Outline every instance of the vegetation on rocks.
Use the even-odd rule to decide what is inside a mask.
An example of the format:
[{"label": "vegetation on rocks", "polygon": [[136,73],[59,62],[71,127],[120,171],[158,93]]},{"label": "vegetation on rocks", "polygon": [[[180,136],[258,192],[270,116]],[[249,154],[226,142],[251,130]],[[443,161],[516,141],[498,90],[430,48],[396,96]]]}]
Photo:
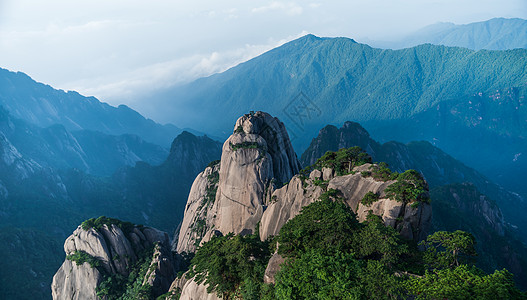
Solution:
[{"label": "vegetation on rocks", "polygon": [[233,151],[237,151],[239,149],[258,149],[262,147],[256,142],[251,142],[245,141],[245,142],[234,144],[230,143],[230,146]]},{"label": "vegetation on rocks", "polygon": [[[527,296],[514,286],[512,274],[506,270],[498,271],[488,275],[461,258],[464,254],[472,255],[475,242],[469,233],[459,231],[453,232],[439,232],[430,236],[423,244],[425,251],[419,251],[416,243],[402,239],[393,228],[384,226],[381,217],[370,214],[365,222],[359,224],[353,211],[341,201],[336,190],[329,190],[321,199],[303,208],[301,213],[284,225],[277,236],[262,243],[256,235],[216,237],[199,248],[192,262],[190,276],[208,285],[209,292],[214,292],[226,299],[443,299],[523,299]],[[278,252],[286,259],[275,277],[275,284],[263,284],[262,279],[264,270],[275,242],[278,246]],[[439,264],[431,264],[430,259],[438,259]]]},{"label": "vegetation on rocks", "polygon": [[369,191],[369,192],[365,194],[365,195],[361,201],[361,205],[362,204],[369,207],[370,205],[379,200],[379,194]]},{"label": "vegetation on rocks", "polygon": [[417,203],[422,202],[429,203],[430,199],[427,185],[422,175],[418,171],[414,170],[408,170],[403,173],[399,174],[396,179],[397,181],[386,188],[385,192],[390,199],[405,203]]},{"label": "vegetation on rocks", "polygon": [[95,268],[101,266],[101,261],[98,259],[89,254],[84,251],[80,250],[77,250],[72,253],[66,256],[66,259],[69,260],[74,261],[78,266],[81,265],[86,262],[87,263],[93,268]]},{"label": "vegetation on rocks", "polygon": [[214,292],[224,299],[234,299],[240,296],[244,299],[259,299],[260,287],[267,262],[270,255],[269,244],[266,242],[261,242],[257,235],[237,236],[230,234],[229,235],[218,237],[214,237],[208,242],[204,244],[199,248],[191,262],[190,271],[187,277],[192,278],[199,283],[205,283],[208,287],[208,293]]},{"label": "vegetation on rocks", "polygon": [[105,297],[109,300],[148,300],[153,299],[152,290],[151,286],[143,282],[148,271],[153,257],[153,251],[154,247],[145,250],[140,253],[138,261],[131,266],[128,278],[120,274],[108,274],[102,270],[104,280],[97,286],[97,294],[100,298]]},{"label": "vegetation on rocks", "polygon": [[91,228],[97,230],[101,229],[103,225],[108,225],[106,226],[115,225],[121,229],[124,233],[128,233],[132,231],[135,225],[129,222],[119,220],[114,218],[110,218],[105,216],[101,216],[97,218],[91,218],[83,222],[82,222],[81,226],[83,230],[88,230]]},{"label": "vegetation on rocks", "polygon": [[307,167],[301,171],[301,175],[308,176],[311,171],[315,169],[322,170],[322,168],[330,168],[334,170],[338,176],[346,175],[351,173],[354,167],[362,165],[366,163],[371,163],[371,157],[359,147],[353,147],[349,148],[344,148],[337,151],[328,151],[311,166]]}]

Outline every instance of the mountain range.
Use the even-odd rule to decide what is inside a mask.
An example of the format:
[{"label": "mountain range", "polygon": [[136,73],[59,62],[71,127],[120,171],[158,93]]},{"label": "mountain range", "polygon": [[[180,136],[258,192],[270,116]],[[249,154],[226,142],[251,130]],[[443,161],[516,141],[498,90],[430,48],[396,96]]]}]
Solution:
[{"label": "mountain range", "polygon": [[[350,193],[342,176],[320,168],[308,174],[300,167],[313,165],[327,152],[360,145],[377,162],[386,162],[392,170],[401,173],[415,168],[426,180],[434,213],[430,220],[415,218],[410,207],[403,208],[404,215],[390,217],[394,229],[410,238],[421,236],[421,231],[408,231],[413,226],[426,223],[433,231],[462,229],[473,233],[478,241],[478,265],[488,271],[505,267],[514,272],[520,285],[527,276],[525,256],[527,192],[522,173],[527,167],[527,109],[524,102],[527,92],[527,49],[497,51],[465,49],[497,49],[522,48],[525,20],[494,19],[465,26],[442,25],[420,32],[440,44],[452,43],[453,47],[427,44],[399,50],[377,49],[347,38],[323,38],[307,35],[221,73],[154,94],[150,100],[159,108],[159,118],[170,124],[161,125],[124,105],[115,107],[75,92],[65,92],[34,81],[27,74],[0,69],[0,236],[4,242],[0,246],[0,269],[10,271],[0,273],[0,298],[49,299],[51,278],[63,259],[61,242],[84,220],[104,215],[158,228],[175,235],[172,249],[193,252],[202,239],[209,239],[218,232],[254,233],[258,218],[265,222],[259,229],[261,236],[274,232],[305,203],[303,196],[307,188],[310,201],[329,183]],[[132,245],[161,243],[160,253],[168,251],[168,239],[140,237],[151,229],[137,225],[139,239],[132,240],[127,223],[105,224],[109,219],[101,218],[109,231],[121,228]],[[351,176],[362,187],[372,187],[368,169],[357,169]],[[353,209],[359,209],[360,196],[347,194]],[[230,139],[224,144],[204,136],[200,132]],[[386,183],[377,182],[373,187],[383,195]],[[247,203],[239,212],[231,207],[235,201]],[[110,253],[116,260],[110,264],[116,269],[123,259]],[[384,200],[374,207],[379,213],[388,202]],[[266,110],[281,119],[274,118],[256,110]],[[182,129],[169,123],[187,126],[200,130]],[[125,254],[140,256],[135,248]],[[240,119],[232,131],[232,122],[241,115]],[[356,212],[364,218],[366,209]],[[126,259],[126,268],[133,268]]]},{"label": "mountain range", "polygon": [[516,18],[494,18],[489,20],[460,25],[445,22],[429,25],[399,40],[389,42],[385,42],[368,40],[367,43],[375,47],[397,49],[412,47],[418,45],[428,43],[436,45],[441,45],[466,48],[474,50],[505,50],[519,48],[527,48],[527,20]]},{"label": "mountain range", "polygon": [[[159,105],[164,107],[164,120],[177,120],[184,124],[197,124],[200,130],[225,136],[229,125],[224,121],[251,110],[264,109],[278,116],[289,127],[295,150],[301,152],[307,148],[310,137],[330,120],[334,125],[350,120],[360,123],[383,143],[392,139],[404,142],[422,140],[428,141],[511,190],[524,194],[527,192],[516,171],[526,168],[527,162],[524,158],[527,148],[527,109],[524,101],[527,91],[527,49],[500,51],[475,51],[463,48],[427,44],[400,50],[376,49],[347,38],[324,38],[308,35],[283,45],[226,71],[156,95]],[[214,117],[219,114],[226,117],[221,121]]]}]

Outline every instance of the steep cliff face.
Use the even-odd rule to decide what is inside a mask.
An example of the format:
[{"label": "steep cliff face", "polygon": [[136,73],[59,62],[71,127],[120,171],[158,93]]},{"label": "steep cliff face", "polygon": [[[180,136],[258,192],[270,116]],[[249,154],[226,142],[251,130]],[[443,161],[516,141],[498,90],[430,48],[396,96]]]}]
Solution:
[{"label": "steep cliff face", "polygon": [[215,221],[215,228],[223,233],[233,232],[238,233],[252,233],[264,210],[264,201],[268,190],[274,188],[275,184],[287,181],[300,170],[300,165],[297,159],[284,126],[279,120],[262,111],[257,113],[244,115],[237,120],[233,134],[224,143],[221,162],[217,197],[214,207],[217,212],[217,217]]},{"label": "steep cliff face", "polygon": [[[52,289],[53,299],[98,299],[98,297],[105,299],[105,292],[98,291],[102,283],[110,277],[117,275],[124,279],[128,277],[138,262],[145,263],[147,253],[152,254],[148,250],[153,250],[153,255],[149,265],[148,271],[141,280],[143,285],[147,285],[151,287],[153,295],[159,295],[167,291],[174,277],[174,269],[170,252],[168,234],[152,228],[135,226],[130,223],[122,222],[112,219],[97,221],[90,223],[85,222],[74,231],[65,241],[64,247],[67,257],[62,265],[53,278]],[[106,293],[116,291],[106,291]]]},{"label": "steep cliff face", "polygon": [[188,252],[187,253],[195,252],[196,248],[207,233],[211,231],[214,223],[213,214],[209,214],[216,198],[216,193],[218,185],[220,163],[216,162],[209,166],[197,176],[191,188],[184,214],[184,218],[182,222],[178,237],[177,246],[176,248],[178,253]]}]

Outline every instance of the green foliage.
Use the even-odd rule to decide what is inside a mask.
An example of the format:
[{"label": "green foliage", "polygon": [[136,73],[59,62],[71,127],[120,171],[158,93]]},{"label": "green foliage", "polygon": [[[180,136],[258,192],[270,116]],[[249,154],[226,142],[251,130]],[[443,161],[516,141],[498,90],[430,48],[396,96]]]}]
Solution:
[{"label": "green foliage", "polygon": [[95,268],[101,266],[102,264],[100,260],[81,250],[77,250],[73,252],[73,253],[66,256],[66,259],[73,261],[78,265],[81,265],[86,262],[87,263],[93,268]]},{"label": "green foliage", "polygon": [[206,168],[211,167],[211,168],[217,165],[218,163],[219,165],[221,161],[219,160],[216,160],[212,161],[205,167],[208,167]]},{"label": "green foliage", "polygon": [[362,204],[369,207],[370,205],[379,200],[379,194],[369,191],[369,192],[365,194],[361,201],[361,205]]},{"label": "green foliage", "polygon": [[322,252],[310,249],[295,259],[288,260],[276,275],[276,280],[275,293],[278,299],[354,299],[359,298],[360,294],[359,285],[357,279],[360,268],[359,262],[353,258],[353,254],[346,254],[339,252],[329,255]]},{"label": "green foliage", "polygon": [[255,286],[261,284],[266,265],[270,255],[268,243],[260,241],[258,235],[238,236],[230,235],[219,237],[214,237],[208,242],[199,247],[191,263],[190,270],[188,276],[200,283],[203,282],[208,286],[208,292],[215,292],[224,299],[231,299],[235,293],[240,293],[252,297],[260,292]]},{"label": "green foliage", "polygon": [[408,170],[397,176],[397,181],[389,186],[385,190],[386,194],[390,199],[405,203],[424,202],[428,204],[430,200],[428,192],[428,187],[423,177],[420,173],[415,170]]},{"label": "green foliage", "polygon": [[287,260],[280,270],[276,275],[276,289],[275,294],[277,299],[395,299],[402,294],[402,280],[393,275],[381,262],[369,260],[365,261],[357,260],[353,254],[338,252],[332,255],[328,255],[315,249],[310,249],[298,258]]},{"label": "green foliage", "polygon": [[381,261],[385,264],[390,265],[397,263],[402,255],[408,253],[409,250],[407,245],[402,240],[397,232],[392,227],[384,225],[381,218],[377,215],[369,214],[360,231],[359,231],[354,235],[353,244],[353,249],[358,257],[377,260]]},{"label": "green foliage", "polygon": [[244,127],[240,125],[235,129],[234,133],[239,133],[237,134],[245,133],[243,128]]},{"label": "green foliage", "polygon": [[216,170],[207,176],[208,182],[206,189],[206,192],[205,197],[198,210],[199,210],[203,207],[211,203],[214,203],[218,186],[219,180],[219,170]]},{"label": "green foliage", "polygon": [[261,149],[262,147],[257,142],[253,142],[243,141],[245,142],[234,144],[230,143],[230,146],[233,151],[237,151],[239,149]]},{"label": "green foliage", "polygon": [[321,169],[327,167],[335,170],[338,176],[345,175],[350,173],[354,167],[359,166],[366,163],[370,163],[371,159],[367,153],[363,151],[360,147],[352,147],[350,148],[345,148],[341,149],[336,152],[330,151],[326,152],[321,158],[319,158],[312,168]]},{"label": "green foliage", "polygon": [[138,261],[131,266],[129,275],[126,277],[120,274],[109,275],[103,271],[104,280],[98,285],[96,290],[98,297],[105,297],[109,300],[149,300],[153,298],[151,285],[143,284],[144,279],[149,270],[151,262],[153,258],[153,253],[154,249],[150,248],[140,253]]},{"label": "green foliage", "polygon": [[316,186],[320,186],[323,190],[326,190],[328,185],[329,180],[325,181],[317,178],[313,180],[313,184]]},{"label": "green foliage", "polygon": [[409,279],[405,284],[409,293],[420,299],[487,299],[491,300],[498,299],[526,299],[526,295],[514,287],[513,275],[506,270],[496,271],[492,274],[486,275],[479,269],[465,265],[461,265],[451,269],[449,268],[426,273],[422,278],[416,277]]},{"label": "green foliage", "polygon": [[371,175],[374,179],[379,180],[385,181],[392,180],[396,180],[399,175],[397,172],[393,172],[389,169],[388,164],[384,162],[380,162],[380,163],[372,165],[370,168]]},{"label": "green foliage", "polygon": [[111,225],[115,225],[118,227],[126,234],[131,232],[135,226],[135,225],[129,222],[122,221],[117,219],[111,218],[105,216],[101,216],[97,218],[92,218],[82,222],[81,226],[83,230],[88,230],[91,228],[98,230],[104,225],[110,226]]},{"label": "green foliage", "polygon": [[[300,214],[286,223],[281,229],[277,239],[279,246],[278,253],[285,257],[298,257],[309,249],[323,247],[330,253],[339,252],[345,252],[351,248],[353,240],[353,233],[359,228],[359,224],[352,210],[343,203],[330,200],[331,199],[324,199],[313,203],[303,208]],[[335,193],[333,189],[326,193]]]},{"label": "green foliage", "polygon": [[469,257],[476,256],[475,245],[476,245],[476,241],[473,235],[463,231],[458,230],[454,232],[440,231],[428,236],[426,240],[421,243],[426,249],[424,257],[427,264],[433,268],[437,268],[456,267],[463,263],[469,263]]}]

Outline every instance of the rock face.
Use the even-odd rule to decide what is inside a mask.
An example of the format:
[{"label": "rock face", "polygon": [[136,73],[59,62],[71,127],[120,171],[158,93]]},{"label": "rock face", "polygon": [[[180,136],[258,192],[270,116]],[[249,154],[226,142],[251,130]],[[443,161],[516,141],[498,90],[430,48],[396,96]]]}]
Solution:
[{"label": "rock face", "polygon": [[217,300],[222,299],[214,293],[210,293],[212,294],[207,293],[207,286],[197,283],[193,280],[188,280],[182,289],[181,295],[179,299],[182,300]]},{"label": "rock face", "polygon": [[300,170],[300,165],[297,159],[284,126],[279,120],[263,112],[244,115],[237,120],[234,132],[223,145],[218,191],[214,209],[218,212],[214,227],[222,233],[252,233],[264,210],[264,199],[269,188],[273,188],[273,179],[280,183],[287,181]]},{"label": "rock face", "polygon": [[211,166],[207,167],[204,171],[199,174],[192,185],[188,200],[185,209],[184,218],[180,229],[176,248],[178,253],[188,252],[186,253],[194,252],[197,246],[207,232],[212,228],[213,220],[213,214],[209,213],[216,197],[216,193],[218,182],[214,179],[219,177],[219,162]]},{"label": "rock face", "polygon": [[[314,169],[310,174],[309,178],[302,180],[300,176],[294,176],[290,183],[272,193],[272,202],[261,217],[260,236],[263,241],[271,236],[278,235],[281,227],[300,212],[301,208],[317,200],[325,190],[316,182],[327,181],[327,189],[334,189],[340,192],[346,204],[354,211],[361,222],[365,220],[370,211],[374,214],[381,216],[386,226],[391,226],[400,232],[402,236],[408,239],[421,240],[426,236],[430,225],[432,212],[430,204],[422,203],[415,207],[408,204],[388,199],[384,191],[390,185],[396,181],[378,181],[371,177],[362,177],[361,172],[369,169],[372,164],[365,164],[353,169],[354,173],[342,176],[334,176],[331,171],[327,169],[323,172]],[[379,200],[368,206],[359,203],[368,192],[379,194]]]},{"label": "rock face", "polygon": [[99,229],[91,228],[85,230],[80,226],[65,240],[64,249],[67,256],[81,254],[89,259],[82,261],[74,261],[75,259],[67,258],[53,278],[52,287],[52,299],[97,299],[96,288],[104,279],[108,275],[120,274],[125,277],[129,275],[133,264],[137,262],[142,251],[155,245],[154,258],[151,264],[151,270],[144,279],[144,283],[151,285],[158,296],[168,289],[174,277],[174,272],[171,259],[168,235],[155,229],[147,227],[134,227],[125,233],[116,224],[104,224]]}]

